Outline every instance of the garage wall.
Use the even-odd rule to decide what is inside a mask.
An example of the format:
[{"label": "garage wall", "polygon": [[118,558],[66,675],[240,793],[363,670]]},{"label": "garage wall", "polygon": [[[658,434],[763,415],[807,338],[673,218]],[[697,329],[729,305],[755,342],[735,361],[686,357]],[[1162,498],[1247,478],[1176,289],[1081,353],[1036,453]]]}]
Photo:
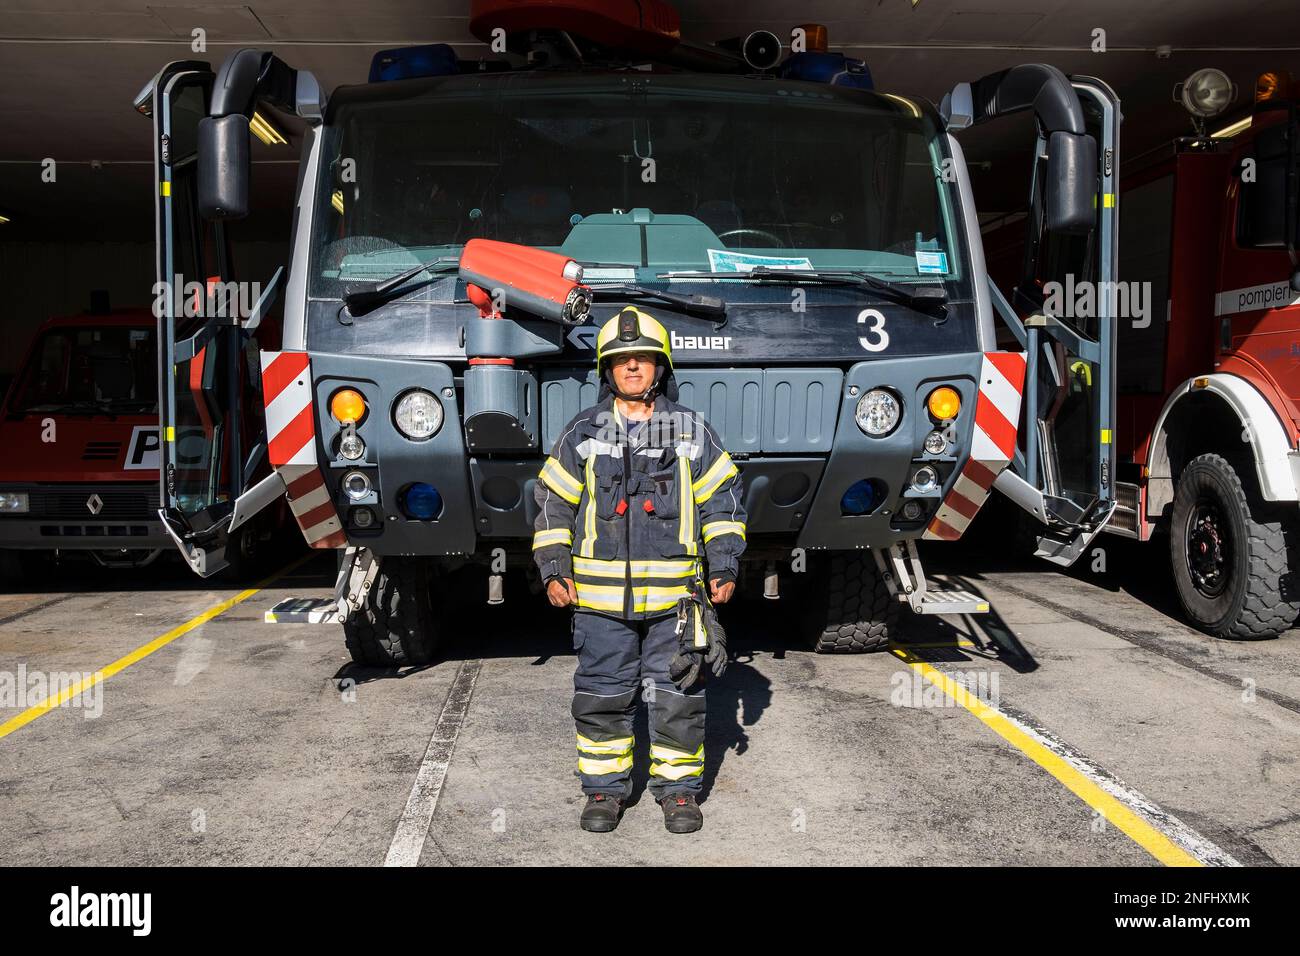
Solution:
[{"label": "garage wall", "polygon": [[149,304],[153,275],[153,243],[91,242],[0,242],[0,323],[5,347],[0,348],[0,376],[11,377],[39,323],[49,316],[81,313],[89,309],[91,289],[106,289],[113,308]]}]

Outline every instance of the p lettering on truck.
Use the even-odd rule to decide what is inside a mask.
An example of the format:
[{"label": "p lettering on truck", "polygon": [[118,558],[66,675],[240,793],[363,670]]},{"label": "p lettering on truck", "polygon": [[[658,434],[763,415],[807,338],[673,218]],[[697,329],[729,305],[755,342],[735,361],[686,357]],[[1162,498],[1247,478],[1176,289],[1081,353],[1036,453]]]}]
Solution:
[{"label": "p lettering on truck", "polygon": [[133,430],[123,470],[158,470],[160,466],[160,445],[158,428],[154,426],[136,426]]}]

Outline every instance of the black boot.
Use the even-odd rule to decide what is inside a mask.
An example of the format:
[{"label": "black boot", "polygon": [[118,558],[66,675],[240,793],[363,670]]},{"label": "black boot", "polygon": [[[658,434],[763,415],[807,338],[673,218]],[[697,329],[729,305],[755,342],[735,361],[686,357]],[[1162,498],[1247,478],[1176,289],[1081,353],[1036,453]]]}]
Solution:
[{"label": "black boot", "polygon": [[588,794],[587,803],[580,816],[580,825],[582,829],[592,832],[608,832],[614,830],[618,825],[623,804],[621,799],[609,793]]},{"label": "black boot", "polygon": [[688,793],[675,793],[664,797],[660,802],[664,815],[665,828],[672,833],[687,833],[697,831],[703,826],[703,814],[693,795]]}]

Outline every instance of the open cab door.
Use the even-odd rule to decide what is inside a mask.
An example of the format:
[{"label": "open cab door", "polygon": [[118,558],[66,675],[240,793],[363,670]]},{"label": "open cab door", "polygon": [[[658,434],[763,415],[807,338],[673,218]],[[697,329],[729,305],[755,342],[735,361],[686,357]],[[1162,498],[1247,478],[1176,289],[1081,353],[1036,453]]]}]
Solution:
[{"label": "open cab door", "polygon": [[1029,64],[958,86],[944,99],[943,113],[953,131],[1027,109],[1034,110],[1036,139],[1019,282],[1004,290],[989,279],[990,295],[999,316],[1026,354],[1026,386],[1017,449],[1011,467],[1000,474],[994,485],[1039,522],[1037,555],[1064,566],[1073,564],[1114,512],[1114,444],[1116,305],[1118,234],[1117,185],[1120,113],[1118,98],[1101,80],[1066,76],[1051,66]]},{"label": "open cab door", "polygon": [[157,271],[153,305],[157,321],[161,463],[161,519],[189,565],[204,578],[228,566],[227,547],[238,524],[235,503],[266,456],[264,435],[246,434],[244,406],[260,382],[248,373],[249,349],[256,369],[256,351],[249,338],[268,303],[265,296],[250,310],[240,308],[230,265],[230,251],[224,223],[204,220],[198,204],[198,125],[208,114],[214,75],[207,62],[184,61],[169,64],[148,84],[135,101],[136,110],[153,119]]}]

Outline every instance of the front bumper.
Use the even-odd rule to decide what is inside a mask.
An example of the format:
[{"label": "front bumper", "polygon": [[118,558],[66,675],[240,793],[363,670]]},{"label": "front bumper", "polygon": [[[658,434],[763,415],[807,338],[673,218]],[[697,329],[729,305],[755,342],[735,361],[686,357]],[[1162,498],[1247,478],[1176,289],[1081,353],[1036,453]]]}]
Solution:
[{"label": "front bumper", "polygon": [[[837,550],[877,548],[921,536],[970,455],[981,357],[980,352],[860,362],[843,372],[837,369],[682,369],[678,374],[684,404],[700,409],[720,433],[742,472],[749,531],[790,546]],[[464,441],[461,388],[445,363],[313,354],[311,364],[317,420],[317,457],[324,462],[325,485],[351,542],[382,554],[469,554],[531,538],[535,510],[533,488],[543,460],[567,420],[597,397],[594,374],[560,369],[542,370],[522,406],[531,414],[524,422],[532,447],[524,454],[476,454]],[[438,396],[444,407],[445,424],[433,438],[418,444],[403,439],[392,425],[391,406],[410,387],[422,387]],[[356,427],[367,448],[364,460],[339,461],[334,449],[338,425],[328,417],[329,397],[342,386],[360,390],[372,411]],[[858,397],[875,386],[892,389],[904,404],[902,421],[888,437],[865,436],[853,420]],[[926,395],[941,384],[959,391],[963,410],[951,431],[954,441],[941,456],[924,452],[923,441],[936,427],[925,410]],[[416,480],[435,486],[445,505],[433,520],[412,520],[401,514],[401,490]],[[882,489],[882,496],[870,514],[846,515],[840,502],[851,485],[865,479]],[[373,490],[362,502],[348,502],[339,483],[348,471],[365,472]],[[912,474],[927,464],[938,473],[939,484],[923,493],[912,488]],[[352,520],[356,505],[376,512],[367,529],[358,528]],[[899,510],[912,498],[922,507],[914,520],[903,520]]]},{"label": "front bumper", "polygon": [[157,485],[151,482],[116,485],[49,484],[5,485],[0,491],[28,494],[29,510],[25,513],[0,515],[0,548],[22,550],[151,550],[170,546],[170,540],[157,516]]}]

